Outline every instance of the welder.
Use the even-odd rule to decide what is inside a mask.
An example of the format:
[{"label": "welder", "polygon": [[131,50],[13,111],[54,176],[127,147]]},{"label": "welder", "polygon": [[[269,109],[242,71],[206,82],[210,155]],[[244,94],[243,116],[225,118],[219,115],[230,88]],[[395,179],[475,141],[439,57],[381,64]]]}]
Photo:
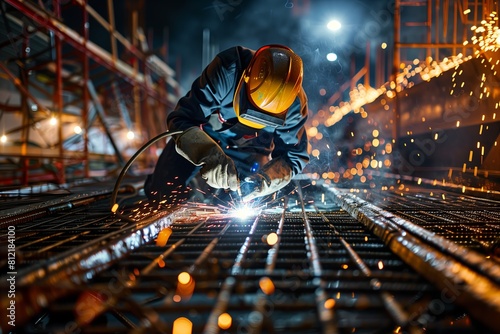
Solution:
[{"label": "welder", "polygon": [[190,184],[198,174],[212,191],[224,192],[239,191],[244,202],[273,194],[289,184],[292,178],[303,170],[309,160],[307,149],[307,137],[304,126],[307,116],[307,98],[302,86],[303,76],[303,60],[288,47],[281,45],[265,45],[256,50],[240,46],[233,47],[219,53],[192,84],[190,91],[179,100],[175,108],[167,116],[168,131],[183,131],[169,140],[160,155],[152,174],[148,176],[144,186],[145,194],[151,199],[173,203],[188,199]]}]

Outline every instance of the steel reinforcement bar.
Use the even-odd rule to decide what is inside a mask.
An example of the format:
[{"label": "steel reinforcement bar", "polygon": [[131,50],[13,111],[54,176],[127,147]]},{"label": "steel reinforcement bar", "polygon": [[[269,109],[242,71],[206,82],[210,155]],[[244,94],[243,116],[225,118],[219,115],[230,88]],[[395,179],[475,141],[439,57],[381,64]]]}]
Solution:
[{"label": "steel reinforcement bar", "polygon": [[344,210],[348,212],[382,240],[392,251],[418,272],[444,292],[453,291],[453,301],[465,307],[478,319],[489,326],[493,331],[500,332],[500,323],[497,318],[500,313],[500,266],[492,261],[486,261],[484,256],[433,233],[405,219],[368,202],[353,194],[330,187],[327,190],[333,193]]}]

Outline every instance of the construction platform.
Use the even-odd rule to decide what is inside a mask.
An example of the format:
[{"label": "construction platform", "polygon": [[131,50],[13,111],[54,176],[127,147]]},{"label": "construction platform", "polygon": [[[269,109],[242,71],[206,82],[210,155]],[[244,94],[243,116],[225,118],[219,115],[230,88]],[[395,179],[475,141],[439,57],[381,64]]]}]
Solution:
[{"label": "construction platform", "polygon": [[[379,189],[343,189],[300,180],[292,191],[243,217],[224,206],[192,203],[174,207],[162,207],[146,201],[140,190],[141,180],[130,179],[119,191],[120,206],[114,214],[111,210],[112,182],[84,182],[65,188],[48,186],[2,193],[0,218],[2,250],[2,291],[15,291],[15,297],[7,293],[1,294],[2,314],[15,302],[14,321],[18,333],[500,333],[500,202],[494,194],[479,196],[417,184]],[[8,253],[15,246],[15,261],[9,261]],[[7,333],[13,328],[2,320],[2,330]]]}]

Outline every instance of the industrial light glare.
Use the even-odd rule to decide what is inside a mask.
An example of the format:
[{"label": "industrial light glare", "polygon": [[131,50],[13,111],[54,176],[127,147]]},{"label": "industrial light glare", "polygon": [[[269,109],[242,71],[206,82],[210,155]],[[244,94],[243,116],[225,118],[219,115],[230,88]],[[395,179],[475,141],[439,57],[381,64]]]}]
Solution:
[{"label": "industrial light glare", "polygon": [[7,136],[6,135],[2,135],[0,138],[0,142],[3,143],[7,142]]},{"label": "industrial light glare", "polygon": [[341,27],[341,23],[337,20],[332,20],[327,23],[327,28],[332,31],[338,31]]},{"label": "industrial light glare", "polygon": [[328,61],[334,62],[333,61],[337,60],[337,55],[334,53],[328,53],[326,57]]},{"label": "industrial light glare", "polygon": [[387,43],[383,42],[381,45],[382,50],[383,49],[386,49],[387,47]]},{"label": "industrial light glare", "polygon": [[52,116],[49,121],[49,124],[53,126],[57,124],[57,118],[53,116]]},{"label": "industrial light glare", "polygon": [[78,126],[75,126],[73,130],[74,130],[75,134],[80,134],[82,133],[82,129],[81,127],[77,125]]},{"label": "industrial light glare", "polygon": [[135,135],[133,131],[128,131],[127,135],[127,139],[130,140],[134,139]]}]

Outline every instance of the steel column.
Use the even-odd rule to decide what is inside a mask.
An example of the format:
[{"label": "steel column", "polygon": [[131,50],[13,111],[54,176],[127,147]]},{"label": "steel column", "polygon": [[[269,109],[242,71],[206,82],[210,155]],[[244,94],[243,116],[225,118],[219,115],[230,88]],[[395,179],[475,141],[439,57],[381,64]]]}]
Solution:
[{"label": "steel column", "polygon": [[[62,56],[62,43],[60,35],[54,33],[54,39],[55,43],[54,47],[55,51],[56,77],[53,94],[54,111],[57,115],[58,120],[57,122],[58,132],[57,130],[59,153],[59,164],[57,167],[59,171],[58,179],[59,183],[66,183],[64,154],[63,135],[63,114],[64,110],[62,94],[63,94],[62,65],[63,67]],[[53,4],[56,17],[60,19],[61,14],[60,11],[59,0],[53,0]]]},{"label": "steel column", "polygon": [[[82,130],[82,134],[84,145],[84,159],[83,163],[84,169],[83,174],[86,179],[90,176],[89,147],[89,139],[88,134],[90,125],[88,117],[89,115],[90,99],[88,87],[89,81],[89,58],[87,53],[83,52],[82,54],[82,61],[83,65],[82,70],[83,84],[81,88],[83,93],[82,104],[82,122],[83,126]],[[86,10],[82,10],[82,27],[83,45],[86,49],[86,44],[89,39],[89,26],[88,13]],[[82,6],[86,6],[87,0],[83,0],[84,2]]]}]

